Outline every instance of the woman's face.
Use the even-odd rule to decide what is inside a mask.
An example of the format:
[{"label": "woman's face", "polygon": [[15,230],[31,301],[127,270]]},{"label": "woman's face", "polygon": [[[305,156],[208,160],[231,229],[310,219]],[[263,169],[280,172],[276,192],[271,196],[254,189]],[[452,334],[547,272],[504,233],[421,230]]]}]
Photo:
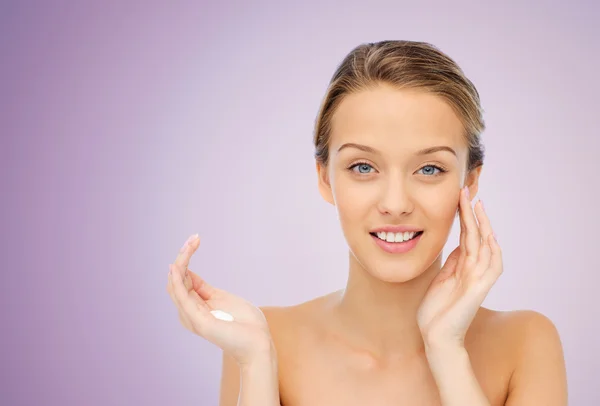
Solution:
[{"label": "woman's face", "polygon": [[[464,128],[458,117],[449,105],[441,97],[416,90],[399,90],[387,85],[382,85],[376,88],[348,95],[343,99],[334,115],[329,149],[330,159],[327,167],[318,166],[320,192],[324,198],[336,206],[344,235],[355,258],[364,269],[380,279],[390,282],[403,282],[417,277],[430,266],[440,254],[448,238],[458,207],[460,189],[466,181],[470,186],[471,197],[475,195],[480,168],[466,177],[468,150],[463,135]],[[395,226],[406,226],[423,232],[411,241],[403,241],[398,233],[391,233],[390,228]]]}]

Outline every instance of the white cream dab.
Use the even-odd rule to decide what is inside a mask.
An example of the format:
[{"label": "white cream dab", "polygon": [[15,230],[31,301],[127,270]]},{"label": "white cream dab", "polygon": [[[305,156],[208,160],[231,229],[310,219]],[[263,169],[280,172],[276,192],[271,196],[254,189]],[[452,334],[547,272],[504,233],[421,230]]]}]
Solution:
[{"label": "white cream dab", "polygon": [[233,321],[234,319],[232,315],[226,312],[219,310],[212,310],[211,313],[215,318],[225,321]]}]

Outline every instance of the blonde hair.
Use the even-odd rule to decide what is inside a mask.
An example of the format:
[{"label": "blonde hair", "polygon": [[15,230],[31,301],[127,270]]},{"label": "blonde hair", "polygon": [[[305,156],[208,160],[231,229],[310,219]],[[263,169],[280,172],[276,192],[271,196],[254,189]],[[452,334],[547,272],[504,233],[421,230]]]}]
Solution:
[{"label": "blonde hair", "polygon": [[484,150],[480,140],[480,135],[485,129],[485,125],[479,95],[473,83],[466,77],[461,69],[451,58],[429,43],[400,40],[361,44],[354,48],[343,60],[336,70],[330,82],[316,119],[314,132],[315,158],[320,164],[327,165],[329,157],[329,145],[332,118],[337,108],[345,95],[374,87],[381,83],[389,84],[399,88],[421,89],[443,97],[453,108],[462,122],[465,129],[464,135],[469,149],[467,169],[470,170],[483,164]]}]

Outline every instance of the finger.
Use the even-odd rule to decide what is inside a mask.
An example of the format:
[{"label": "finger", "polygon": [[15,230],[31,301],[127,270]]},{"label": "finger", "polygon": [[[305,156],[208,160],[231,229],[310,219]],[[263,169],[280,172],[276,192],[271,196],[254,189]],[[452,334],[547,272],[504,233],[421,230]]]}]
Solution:
[{"label": "finger", "polygon": [[[191,278],[186,272],[185,275],[183,282],[184,282],[184,285],[189,292],[192,289],[193,285],[191,279]],[[169,287],[170,286],[168,282],[167,287],[167,292]],[[189,273],[189,270],[188,271]]]},{"label": "finger", "polygon": [[491,249],[490,244],[487,238],[482,241],[478,255],[477,263],[474,271],[473,275],[476,279],[480,277],[485,274],[488,270],[490,266],[491,258]]},{"label": "finger", "polygon": [[460,202],[461,200],[461,216],[465,226],[465,244],[466,261],[470,260],[474,262],[476,259],[480,244],[480,237],[478,228],[468,195],[468,187],[465,187],[461,193]]},{"label": "finger", "polygon": [[189,276],[193,291],[195,291],[201,298],[205,300],[209,300],[215,297],[219,290],[209,284],[201,277],[195,273],[188,269],[188,276]]},{"label": "finger", "polygon": [[[459,246],[462,253],[466,255],[466,243],[465,239],[467,230],[466,231],[466,226],[463,219],[462,211],[461,207],[462,203],[461,202],[462,196],[460,196],[459,197],[459,205],[458,212],[459,216],[460,232]],[[462,191],[461,190],[461,195],[462,195]]]},{"label": "finger", "polygon": [[168,281],[166,287],[167,292],[169,295],[172,301],[175,303],[175,299],[173,295],[173,292],[171,280],[171,271],[169,271],[168,276]]},{"label": "finger", "polygon": [[494,233],[493,231],[490,220],[485,210],[482,200],[480,199],[475,205],[474,211],[479,225],[479,230],[481,237],[481,241],[486,241],[489,235]]},{"label": "finger", "polygon": [[503,272],[503,263],[501,247],[499,246],[498,242],[493,234],[487,237],[491,253],[490,263],[489,267],[482,277],[486,282],[491,285],[496,281]]},{"label": "finger", "polygon": [[444,265],[440,271],[438,277],[441,280],[445,280],[456,271],[459,260],[461,254],[461,250],[460,246],[452,251],[449,255],[444,264]]},{"label": "finger", "polygon": [[175,305],[177,309],[178,313],[178,318],[180,322],[184,327],[192,332],[194,331],[192,324],[189,318],[185,315],[184,311],[180,307],[180,305],[175,296],[173,287],[172,276],[171,272],[169,272],[167,290],[171,299]]},{"label": "finger", "polygon": [[189,320],[182,312],[180,308],[173,289],[172,277],[171,272],[169,272],[168,279],[167,287],[167,291],[172,301],[175,305],[177,309],[178,313],[178,318],[181,324],[187,329],[191,330],[191,324]]},{"label": "finger", "polygon": [[207,305],[198,295],[194,296],[185,289],[180,273],[175,270],[174,269],[171,276],[173,287],[174,295],[181,311],[189,318],[192,325],[193,331],[203,336],[206,334],[207,329],[214,323],[214,319],[210,313]]},{"label": "finger", "polygon": [[480,199],[475,205],[474,209],[479,225],[479,230],[482,240],[482,241],[478,255],[477,266],[479,276],[488,270],[490,266],[491,256],[491,248],[488,240],[488,236],[493,233],[490,221],[484,209],[483,203]]},{"label": "finger", "polygon": [[459,204],[457,208],[459,219],[460,228],[459,245],[459,250],[461,254],[458,261],[456,268],[457,268],[457,277],[461,277],[460,273],[464,265],[464,260],[466,256],[466,247],[465,249],[466,244],[465,239],[466,241],[466,227],[463,220],[461,210],[461,204],[460,200],[462,196],[462,189],[459,195]]},{"label": "finger", "polygon": [[188,292],[192,290],[193,288],[193,283],[190,275],[189,274],[189,267],[184,274],[183,282],[185,287]]},{"label": "finger", "polygon": [[197,234],[196,234],[189,237],[181,248],[173,264],[181,274],[183,279],[188,267],[190,259],[193,254],[197,249],[200,242]]},{"label": "finger", "polygon": [[[173,264],[169,264],[169,279],[170,293],[176,305],[180,311],[184,310],[182,306],[181,297],[177,295],[176,290],[176,285],[183,285],[184,290],[187,296],[194,291],[187,288],[184,279],[182,279],[181,275]],[[204,301],[196,294],[195,296],[203,303]],[[191,284],[191,278],[187,277],[190,281],[189,284]]]},{"label": "finger", "polygon": [[174,287],[172,277],[172,267],[173,266],[169,265],[168,279],[167,286],[167,291],[171,299],[176,307],[179,308],[179,304],[175,296]]}]

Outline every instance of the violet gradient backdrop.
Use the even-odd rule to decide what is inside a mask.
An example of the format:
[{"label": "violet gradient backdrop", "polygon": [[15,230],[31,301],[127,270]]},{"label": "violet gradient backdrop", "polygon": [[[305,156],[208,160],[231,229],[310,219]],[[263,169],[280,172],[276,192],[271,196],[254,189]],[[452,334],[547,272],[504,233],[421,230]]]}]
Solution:
[{"label": "violet gradient backdrop", "polygon": [[[346,246],[334,210],[318,197],[311,146],[312,124],[329,78],[344,55],[359,43],[390,38],[430,41],[457,60],[481,92],[488,128],[483,137],[488,152],[480,191],[504,249],[505,271],[484,304],[495,309],[533,309],[548,315],[559,328],[566,352],[571,405],[600,405],[598,318],[598,189],[600,138],[598,133],[600,53],[599,4],[592,1],[552,2],[431,1],[419,6],[414,2],[348,1],[303,2],[151,2],[3,1],[0,6],[0,107],[3,281],[1,287],[2,335],[0,405],[216,405],[221,361],[219,349],[182,329],[165,289],[168,265],[187,236],[199,231],[204,241],[191,266],[214,284],[244,296],[258,305],[296,303],[344,286],[347,262]],[[456,226],[444,256],[458,243]]]}]

